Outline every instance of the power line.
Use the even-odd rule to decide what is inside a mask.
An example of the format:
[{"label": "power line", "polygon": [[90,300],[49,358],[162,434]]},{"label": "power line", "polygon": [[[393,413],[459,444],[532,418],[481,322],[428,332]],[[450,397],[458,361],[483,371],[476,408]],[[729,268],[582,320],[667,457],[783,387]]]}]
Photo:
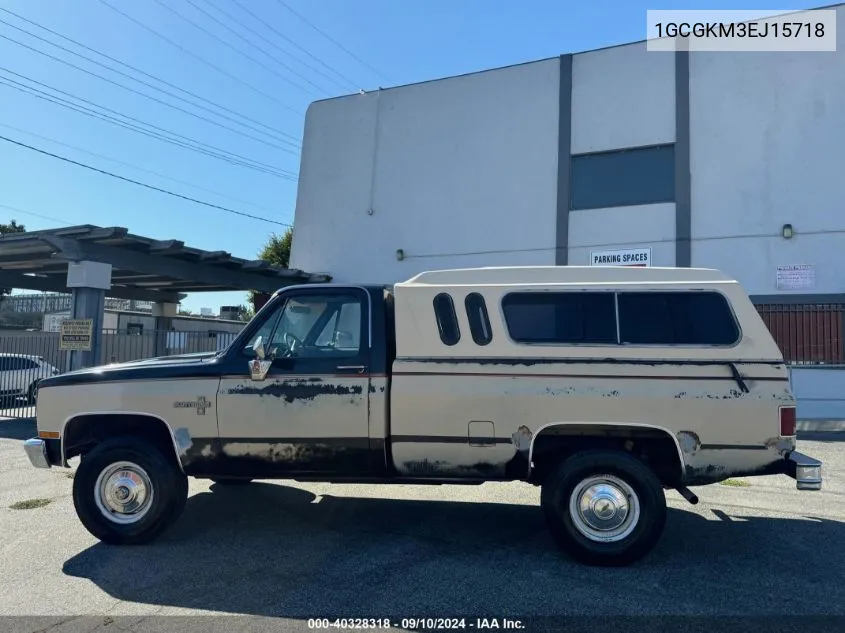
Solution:
[{"label": "power line", "polygon": [[0,11],[10,14],[21,20],[48,32],[62,39],[103,57],[124,67],[155,80],[169,87],[189,95],[222,110],[256,124],[276,134],[297,141],[296,137],[281,130],[256,120],[242,113],[233,110],[216,102],[210,100],[188,90],[169,82],[109,55],[62,34],[56,31],[24,17],[0,6]]},{"label": "power line", "polygon": [[286,109],[296,114],[301,116],[302,113],[293,109],[268,93],[244,81],[194,53],[131,16],[111,4],[105,0],[98,0],[103,4],[132,22],[170,44],[185,53],[233,80],[261,95],[279,104]]},{"label": "power line", "polygon": [[[276,63],[318,90],[325,96],[329,96],[329,93],[319,85],[300,73],[296,70],[268,52],[257,44],[239,33],[224,22],[196,4],[193,0],[184,0],[189,4],[213,21],[271,59]],[[158,3],[163,5],[162,0],[154,0]],[[320,95],[313,95],[319,97]],[[262,67],[265,67],[262,63]]]},{"label": "power line", "polygon": [[[282,146],[241,131],[192,112],[115,81],[55,56],[30,46],[13,38],[0,34],[0,38],[5,39],[75,69],[158,103],[189,115],[240,135],[285,152],[296,155],[295,151],[288,147]],[[114,73],[125,74],[111,68]],[[129,78],[142,83],[147,83],[130,77]],[[9,24],[1,19],[0,23]],[[65,49],[59,45],[53,44],[59,48]],[[100,65],[98,61],[90,60]],[[69,50],[72,54],[80,55]],[[39,39],[44,39],[37,36],[33,36]],[[290,142],[280,139],[281,142]]]},{"label": "power line", "polygon": [[301,64],[313,72],[345,90],[358,90],[358,86],[352,81],[347,79],[335,69],[335,74],[343,78],[346,83],[344,84],[312,65],[298,58],[256,30],[241,21],[233,15],[213,3],[209,0],[203,0],[207,4],[223,15],[228,19],[282,53]]},{"label": "power line", "polygon": [[296,175],[274,166],[250,159],[234,153],[143,121],[42,83],[4,68],[0,67],[2,71],[15,75],[59,93],[67,95],[72,98],[118,116],[160,132],[151,131],[130,123],[71,102],[5,77],[0,84],[75,111],[171,144],[222,160],[231,164],[242,166],[282,178],[296,180]]},{"label": "power line", "polygon": [[238,0],[230,0],[244,11],[277,35],[313,59],[326,68],[354,85],[354,83],[334,68],[321,60],[279,31],[266,21],[258,16],[245,6]]},{"label": "power line", "polygon": [[282,6],[290,12],[333,43],[357,61],[390,83],[394,83],[393,81],[377,70],[345,47],[325,32],[301,15],[292,9],[291,7],[281,0],[275,0]]},{"label": "power line", "polygon": [[2,127],[80,152],[111,162],[135,169],[152,175],[210,193],[236,202],[267,211],[272,211],[271,209],[234,197],[228,195],[215,190],[206,188],[187,181],[182,180],[117,159],[75,146],[64,142],[4,123],[0,123],[0,127]]},{"label": "power line", "polygon": [[155,191],[201,205],[244,217],[287,227],[292,226],[289,224],[247,213],[205,201],[126,177],[41,149],[1,135],[0,139],[13,144],[50,157],[108,176]]},{"label": "power line", "polygon": [[[174,15],[193,26],[210,37],[256,64],[298,89],[315,98],[319,98],[320,95],[294,82],[266,64],[210,31],[190,18],[184,15],[160,0],[154,0],[155,2]],[[328,94],[320,87],[298,73],[292,71],[306,82],[312,85],[321,92]],[[215,20],[217,19],[212,16],[208,16]],[[228,28],[225,24],[224,27]]]},{"label": "power line", "polygon": [[[118,112],[34,80],[24,77],[27,80],[83,102],[152,129],[159,130],[165,134],[149,130],[71,102],[5,77],[5,82],[0,81],[4,85],[70,109],[166,142],[226,161],[232,164],[246,167],[284,178],[295,179],[295,175],[273,166],[246,158],[234,153],[171,131]],[[0,69],[15,75],[22,76],[1,67]],[[180,138],[185,141],[176,140]]]},{"label": "power line", "polygon": [[68,226],[72,225],[69,222],[48,216],[39,214],[8,205],[0,204],[0,208],[2,208],[27,215],[60,223]]}]

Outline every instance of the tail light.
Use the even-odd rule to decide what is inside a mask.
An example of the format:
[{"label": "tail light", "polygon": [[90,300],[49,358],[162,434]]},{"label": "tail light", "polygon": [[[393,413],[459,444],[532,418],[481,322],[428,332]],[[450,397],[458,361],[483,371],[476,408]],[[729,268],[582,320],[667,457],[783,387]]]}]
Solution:
[{"label": "tail light", "polygon": [[780,407],[780,436],[794,436],[796,431],[796,409],[793,405],[788,407]]}]

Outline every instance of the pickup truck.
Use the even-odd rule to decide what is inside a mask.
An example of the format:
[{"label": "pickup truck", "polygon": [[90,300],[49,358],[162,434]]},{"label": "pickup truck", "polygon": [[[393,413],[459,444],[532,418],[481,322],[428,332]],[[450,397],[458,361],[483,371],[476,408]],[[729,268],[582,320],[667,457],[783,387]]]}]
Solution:
[{"label": "pickup truck", "polygon": [[160,358],[103,366],[49,377],[40,382],[37,397],[38,436],[24,443],[31,461],[36,467],[68,466],[68,460],[81,455],[73,483],[73,499],[80,522],[98,539],[115,545],[152,541],[179,517],[188,496],[188,477],[211,479],[221,485],[240,485],[267,478],[330,482],[472,484],[515,481],[541,486],[541,508],[556,544],[576,560],[595,565],[627,565],[648,553],[658,541],[666,523],[666,488],[698,502],[689,486],[712,484],[735,476],[788,475],[804,490],[821,489],[821,462],[796,451],[795,404],[782,354],[740,284],[716,270],[699,269],[599,267],[520,267],[433,271],[392,286],[321,284],[288,287],[277,291],[228,348],[218,353]]}]

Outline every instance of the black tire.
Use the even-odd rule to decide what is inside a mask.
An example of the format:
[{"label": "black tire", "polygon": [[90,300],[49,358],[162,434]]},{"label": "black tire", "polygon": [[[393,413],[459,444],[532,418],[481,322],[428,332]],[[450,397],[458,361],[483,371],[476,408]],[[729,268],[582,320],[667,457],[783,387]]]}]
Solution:
[{"label": "black tire", "polygon": [[[650,468],[638,459],[626,453],[610,451],[585,451],[571,456],[553,469],[542,485],[541,502],[548,528],[557,545],[576,561],[590,565],[605,566],[622,566],[631,564],[651,551],[661,537],[666,521],[666,502],[662,484]],[[591,477],[609,476],[615,478],[617,484],[624,483],[634,492],[639,509],[639,519],[634,521],[634,499],[628,498],[628,516],[632,518],[630,531],[622,524],[619,541],[602,541],[588,537],[578,526],[589,527],[576,508],[574,517],[570,506],[575,490]]]},{"label": "black tire", "polygon": [[214,484],[224,486],[240,486],[248,484],[254,481],[250,478],[211,478],[211,480]]},{"label": "black tire", "polygon": [[[84,455],[75,474],[73,484],[73,501],[79,519],[89,532],[103,542],[116,545],[131,545],[147,543],[155,539],[179,518],[184,508],[188,492],[187,478],[179,469],[172,459],[168,459],[156,445],[144,439],[126,436],[106,440]],[[132,523],[120,523],[106,517],[105,509],[101,510],[96,498],[100,496],[97,490],[97,480],[101,473],[118,462],[128,462],[142,468],[147,477],[152,491],[151,499],[143,517]]]}]

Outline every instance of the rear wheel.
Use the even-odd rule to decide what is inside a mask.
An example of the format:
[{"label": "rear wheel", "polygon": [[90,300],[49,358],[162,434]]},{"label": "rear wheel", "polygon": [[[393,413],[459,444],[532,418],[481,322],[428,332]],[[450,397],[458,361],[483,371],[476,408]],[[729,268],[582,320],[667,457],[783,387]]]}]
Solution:
[{"label": "rear wheel", "polygon": [[103,542],[114,544],[139,544],[152,541],[176,520],[184,508],[188,492],[187,479],[172,459],[168,459],[154,443],[134,437],[119,437],[105,441],[83,456],[74,478],[73,491],[74,506],[81,521],[88,531]]},{"label": "rear wheel", "polygon": [[639,460],[623,452],[588,451],[574,455],[557,466],[549,475],[542,487],[541,502],[548,527],[556,543],[575,560],[592,565],[616,566],[627,565],[643,557],[656,545],[665,527],[666,507],[662,484],[651,470]]}]

